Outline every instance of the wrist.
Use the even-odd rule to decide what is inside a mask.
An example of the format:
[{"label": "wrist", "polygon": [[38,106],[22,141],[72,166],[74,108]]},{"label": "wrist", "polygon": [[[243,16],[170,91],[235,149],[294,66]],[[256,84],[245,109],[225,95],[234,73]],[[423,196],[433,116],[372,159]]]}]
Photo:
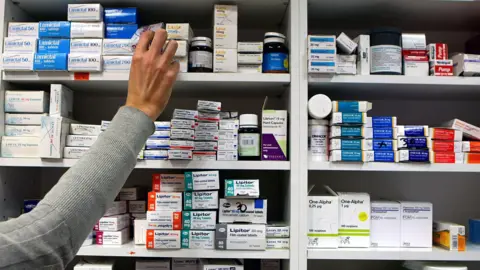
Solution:
[{"label": "wrist", "polygon": [[147,116],[153,121],[155,121],[158,117],[159,116],[155,109],[154,109],[149,106],[134,104],[127,102],[125,106],[131,107],[137,109],[142,112]]}]

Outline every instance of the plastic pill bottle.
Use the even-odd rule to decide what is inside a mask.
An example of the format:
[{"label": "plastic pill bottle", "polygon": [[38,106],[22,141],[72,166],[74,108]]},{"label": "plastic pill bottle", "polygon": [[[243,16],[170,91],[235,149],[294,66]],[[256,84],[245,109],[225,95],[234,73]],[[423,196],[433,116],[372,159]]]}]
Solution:
[{"label": "plastic pill bottle", "polygon": [[285,44],[286,37],[282,34],[274,32],[266,32],[264,41],[263,58],[263,63],[262,65],[263,73],[289,73],[289,52],[288,48]]},{"label": "plastic pill bottle", "polygon": [[327,96],[323,94],[317,94],[310,98],[308,102],[308,111],[310,116],[315,119],[323,119],[327,117],[332,111],[332,103],[331,99]]},{"label": "plastic pill bottle", "polygon": [[196,37],[192,39],[189,55],[188,64],[188,72],[213,72],[213,57],[212,40],[207,37]]},{"label": "plastic pill bottle", "polygon": [[309,136],[308,140],[310,159],[313,161],[328,161],[328,148],[329,144],[328,135],[329,125],[328,120],[318,120],[314,119],[308,121],[308,136]]},{"label": "plastic pill bottle", "polygon": [[371,31],[370,35],[371,53],[371,74],[380,75],[402,75],[402,54],[401,31],[395,28],[378,28]]},{"label": "plastic pill bottle", "polygon": [[239,120],[240,124],[238,132],[239,136],[239,147],[238,160],[260,160],[260,130],[258,126],[258,116],[254,114],[241,114]]}]

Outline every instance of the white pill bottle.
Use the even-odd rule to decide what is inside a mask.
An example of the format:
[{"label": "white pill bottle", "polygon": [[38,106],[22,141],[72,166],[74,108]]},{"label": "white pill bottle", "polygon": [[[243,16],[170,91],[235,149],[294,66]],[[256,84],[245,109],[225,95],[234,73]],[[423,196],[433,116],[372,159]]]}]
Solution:
[{"label": "white pill bottle", "polygon": [[328,124],[328,120],[321,120],[313,119],[308,121],[308,137],[309,155],[311,161],[328,161],[328,156],[329,152],[328,150],[329,144],[328,133],[329,129]]}]

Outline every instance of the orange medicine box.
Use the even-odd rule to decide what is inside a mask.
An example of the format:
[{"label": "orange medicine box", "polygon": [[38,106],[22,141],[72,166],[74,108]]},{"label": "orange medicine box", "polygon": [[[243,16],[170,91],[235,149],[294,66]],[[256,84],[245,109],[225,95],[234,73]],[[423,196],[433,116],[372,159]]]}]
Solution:
[{"label": "orange medicine box", "polygon": [[181,192],[185,190],[185,179],[184,174],[153,174],[152,179],[152,191],[157,192]]},{"label": "orange medicine box", "polygon": [[463,142],[462,143],[462,151],[465,152],[469,152],[480,153],[480,141],[465,141]]},{"label": "orange medicine box", "polygon": [[429,137],[434,140],[440,140],[457,141],[461,141],[463,135],[461,131],[459,130],[454,129],[450,128],[430,128]]},{"label": "orange medicine box", "polygon": [[428,148],[433,151],[436,152],[450,152],[461,153],[462,151],[462,142],[451,141],[435,140],[430,140],[428,143]]},{"label": "orange medicine box", "polygon": [[442,163],[459,164],[463,164],[464,162],[464,156],[462,153],[448,152],[436,152],[430,151],[430,155],[429,155],[431,164],[432,163]]},{"label": "orange medicine box", "polygon": [[167,210],[178,211],[182,211],[182,192],[148,192],[148,211],[163,211]]},{"label": "orange medicine box", "polygon": [[148,229],[146,233],[146,249],[181,249],[181,235],[182,231],[176,230],[178,231],[170,230],[154,230]]},{"label": "orange medicine box", "polygon": [[441,247],[451,251],[465,251],[466,249],[465,227],[463,225],[447,222],[438,221],[434,221],[433,228],[433,240],[434,244]]},{"label": "orange medicine box", "polygon": [[147,211],[147,229],[166,230],[182,230],[182,211]]},{"label": "orange medicine box", "polygon": [[464,163],[467,164],[480,164],[480,153],[464,153]]}]

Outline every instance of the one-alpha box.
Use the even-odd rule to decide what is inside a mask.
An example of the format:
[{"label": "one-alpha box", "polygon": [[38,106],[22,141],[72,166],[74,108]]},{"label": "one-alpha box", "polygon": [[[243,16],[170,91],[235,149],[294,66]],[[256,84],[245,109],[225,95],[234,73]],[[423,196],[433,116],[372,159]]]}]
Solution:
[{"label": "one-alpha box", "polygon": [[4,108],[5,112],[24,113],[41,113],[48,112],[49,96],[47,92],[41,91],[14,91],[6,90],[5,93],[5,106]]},{"label": "one-alpha box", "polygon": [[182,193],[178,192],[148,192],[148,210],[151,211],[167,210],[178,211],[182,211]]},{"label": "one-alpha box", "polygon": [[184,202],[184,210],[193,210],[214,209],[218,209],[218,191],[195,191],[191,192],[185,192],[184,197],[185,195]]},{"label": "one-alpha box", "polygon": [[307,233],[308,241],[307,248],[338,248],[339,244],[338,230],[339,228],[339,201],[338,196],[326,193],[326,194],[311,196],[313,195],[308,196],[308,229]]},{"label": "one-alpha box", "polygon": [[243,223],[266,224],[267,222],[267,199],[220,199],[219,220],[220,223],[230,223],[239,222]]},{"label": "one-alpha box", "polygon": [[182,230],[182,211],[162,211],[156,210],[158,211],[147,211],[147,223],[148,229],[173,230]]},{"label": "one-alpha box", "polygon": [[216,222],[217,212],[215,211],[183,211],[183,216],[182,220],[183,224],[183,229],[188,230],[214,230],[216,226]]},{"label": "one-alpha box", "polygon": [[146,240],[146,249],[181,249],[181,231],[165,230],[152,230],[148,229],[146,235],[147,235]]},{"label": "one-alpha box", "polygon": [[221,250],[266,250],[266,225],[244,224],[218,224],[215,233],[215,248]]},{"label": "one-alpha box", "polygon": [[246,198],[258,198],[260,195],[260,182],[258,179],[252,180],[225,180],[225,198],[237,197]]},{"label": "one-alpha box", "polygon": [[[66,87],[60,84],[51,84],[50,89],[50,97],[49,116],[57,116],[71,118],[73,117],[73,91]],[[81,135],[99,135],[97,134],[78,134]],[[74,134],[76,133],[71,133]]]},{"label": "one-alpha box", "polygon": [[432,227],[433,205],[428,202],[411,202],[401,201],[401,247],[414,248],[432,248]]},{"label": "one-alpha box", "polygon": [[185,191],[200,190],[218,190],[220,187],[219,175],[219,171],[200,171],[196,172],[185,172]]},{"label": "one-alpha box", "polygon": [[152,179],[152,191],[157,192],[181,192],[185,190],[185,179],[184,174],[153,174]]},{"label": "one-alpha box", "polygon": [[182,236],[181,234],[182,244],[182,249],[214,249],[215,235],[215,231],[197,230],[182,230]]},{"label": "one-alpha box", "polygon": [[371,247],[400,247],[400,228],[401,224],[400,207],[400,203],[392,201],[371,201]]},{"label": "one-alpha box", "polygon": [[72,120],[64,117],[47,116],[43,116],[42,119],[39,149],[39,156],[43,158],[63,158],[64,151],[63,150],[66,144],[66,139],[69,129]]}]

